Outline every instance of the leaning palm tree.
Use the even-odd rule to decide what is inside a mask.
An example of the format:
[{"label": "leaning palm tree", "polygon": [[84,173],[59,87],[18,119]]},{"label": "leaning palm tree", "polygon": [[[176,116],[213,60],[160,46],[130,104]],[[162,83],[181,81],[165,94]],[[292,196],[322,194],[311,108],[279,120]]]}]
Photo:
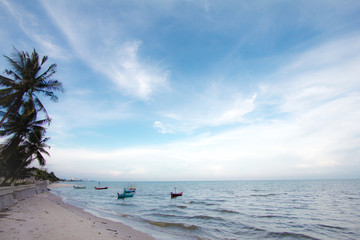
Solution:
[{"label": "leaning palm tree", "polygon": [[25,101],[20,112],[9,113],[7,121],[0,127],[0,136],[5,138],[7,140],[0,146],[0,162],[1,168],[0,175],[4,178],[0,185],[5,185],[9,179],[11,184],[16,179],[27,175],[32,171],[28,167],[33,160],[38,160],[39,165],[45,165],[45,159],[43,154],[50,155],[46,150],[49,146],[45,143],[49,140],[45,136],[46,129],[43,125],[49,122],[47,119],[41,120],[37,120],[37,112],[33,111],[35,102],[31,101]]},{"label": "leaning palm tree", "polygon": [[12,67],[12,70],[5,70],[5,72],[10,78],[0,75],[0,105],[2,117],[0,124],[1,127],[11,113],[15,113],[18,112],[25,102],[32,101],[34,107],[33,111],[43,111],[49,121],[50,119],[42,103],[38,97],[38,92],[50,98],[54,101],[57,101],[58,99],[54,92],[59,91],[63,92],[62,83],[59,81],[52,78],[56,71],[56,64],[51,64],[45,72],[41,72],[42,67],[49,57],[45,56],[40,60],[38,53],[34,50],[31,55],[27,52],[16,50],[16,54],[14,58],[6,57]]}]

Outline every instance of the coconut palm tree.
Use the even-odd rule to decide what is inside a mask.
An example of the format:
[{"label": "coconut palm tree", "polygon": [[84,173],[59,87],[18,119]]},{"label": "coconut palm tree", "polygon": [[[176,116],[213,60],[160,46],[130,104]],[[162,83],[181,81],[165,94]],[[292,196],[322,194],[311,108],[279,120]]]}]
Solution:
[{"label": "coconut palm tree", "polygon": [[[4,70],[8,77],[0,75],[0,112],[3,116],[0,122],[0,137],[4,137],[5,141],[0,145],[0,175],[4,178],[2,184],[9,180],[12,182],[16,179],[29,175],[32,169],[28,167],[34,160],[38,160],[40,165],[45,165],[45,160],[44,155],[50,155],[46,150],[48,147],[46,143],[49,138],[45,138],[46,129],[43,125],[50,124],[50,119],[45,109],[37,94],[42,94],[50,98],[54,101],[59,100],[54,91],[63,91],[62,83],[52,78],[56,70],[56,64],[52,64],[47,70],[41,73],[41,69],[48,57],[44,56],[41,61],[35,49],[31,55],[26,52],[20,52],[15,49],[17,54],[12,58],[5,56],[12,66],[13,70]],[[38,120],[38,112],[45,112],[46,119]]]},{"label": "coconut palm tree", "polygon": [[1,112],[3,116],[0,122],[1,127],[11,113],[15,113],[18,112],[25,102],[33,101],[34,111],[43,111],[46,115],[46,117],[49,121],[50,119],[42,103],[38,97],[39,93],[49,97],[52,101],[57,101],[58,99],[54,92],[59,91],[63,92],[63,87],[60,81],[53,79],[53,76],[56,71],[56,64],[52,64],[42,73],[41,69],[49,57],[44,56],[41,61],[38,54],[35,49],[31,55],[27,52],[15,50],[16,52],[15,58],[6,57],[12,67],[12,70],[5,70],[5,74],[12,78],[9,78],[0,74],[0,108],[5,111]]},{"label": "coconut palm tree", "polygon": [[45,143],[50,139],[45,137],[46,129],[42,126],[48,122],[48,119],[41,120],[37,120],[37,116],[36,111],[33,111],[34,107],[32,101],[26,101],[20,113],[10,113],[6,122],[1,127],[0,132],[0,136],[5,137],[7,141],[0,147],[0,162],[1,168],[0,175],[4,177],[3,181],[0,185],[5,184],[10,179],[10,183],[18,178],[28,176],[33,168],[27,168],[34,160],[38,160],[39,165],[45,165],[45,159],[43,154],[50,155],[45,149],[50,147]]}]

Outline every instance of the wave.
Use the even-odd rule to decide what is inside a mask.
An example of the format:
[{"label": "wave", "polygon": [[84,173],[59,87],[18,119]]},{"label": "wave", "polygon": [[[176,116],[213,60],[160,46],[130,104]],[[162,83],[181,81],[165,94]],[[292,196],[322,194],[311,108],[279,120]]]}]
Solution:
[{"label": "wave", "polygon": [[196,204],[209,206],[218,205],[220,204],[214,203],[209,203],[202,201],[187,201],[184,203],[189,204]]},{"label": "wave", "polygon": [[180,223],[163,222],[157,221],[146,220],[144,221],[154,226],[160,227],[163,228],[177,228],[185,230],[192,230],[190,231],[198,230],[199,228],[199,227],[195,225],[191,225]]},{"label": "wave", "polygon": [[[266,234],[261,237],[263,239],[271,238],[270,239],[303,239],[316,240],[320,240],[317,238],[311,237],[311,236],[300,233],[286,232],[275,232],[267,231],[266,229],[260,228],[254,226],[250,226],[242,224],[244,228],[254,231],[258,233],[263,233],[260,235],[264,234]],[[235,234],[240,235],[238,234],[243,234],[243,232],[238,232]],[[258,235],[259,237],[261,236],[259,235]]]},{"label": "wave", "polygon": [[176,215],[172,214],[154,213],[149,215],[156,216],[167,218],[173,218],[190,219],[197,219],[208,220],[212,220],[223,221],[224,219],[220,217],[214,217],[206,215],[187,216]]},{"label": "wave", "polygon": [[233,210],[221,209],[216,209],[214,210],[222,213],[240,214],[239,213],[239,212]]},{"label": "wave", "polygon": [[228,200],[222,199],[206,199],[206,201],[210,201],[211,203],[211,201],[216,202],[225,202]]},{"label": "wave", "polygon": [[249,215],[250,217],[257,218],[267,218],[269,219],[273,218],[286,219],[297,219],[296,217],[290,216],[273,215],[272,215]]},{"label": "wave", "polygon": [[157,213],[152,213],[154,214],[150,214],[148,215],[163,217],[167,218],[171,218],[180,217],[178,216],[173,214],[169,214]]},{"label": "wave", "polygon": [[253,217],[260,218],[287,218],[282,216],[276,215],[267,215],[257,216],[253,215]]},{"label": "wave", "polygon": [[318,240],[318,238],[316,238],[303,234],[299,233],[283,232],[269,232],[267,235],[267,237],[274,238],[281,238],[298,239],[303,239]]},{"label": "wave", "polygon": [[333,226],[322,224],[320,224],[316,225],[322,228],[324,228],[335,229],[345,231],[349,229],[337,226]]},{"label": "wave", "polygon": [[198,219],[211,220],[218,220],[223,221],[224,219],[220,217],[215,217],[204,215],[199,215],[191,217],[188,218],[194,219]]},{"label": "wave", "polygon": [[276,194],[253,194],[249,196],[253,197],[263,197],[276,196]]},{"label": "wave", "polygon": [[178,208],[183,209],[187,208],[187,206],[179,205],[169,205],[170,207],[174,207]]}]

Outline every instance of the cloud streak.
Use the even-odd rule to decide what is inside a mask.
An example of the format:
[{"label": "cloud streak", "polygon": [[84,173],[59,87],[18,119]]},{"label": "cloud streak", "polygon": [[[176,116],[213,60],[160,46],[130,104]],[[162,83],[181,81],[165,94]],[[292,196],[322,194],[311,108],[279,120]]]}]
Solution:
[{"label": "cloud streak", "polygon": [[[144,101],[150,100],[152,96],[159,91],[169,88],[168,81],[169,70],[165,69],[153,60],[150,59],[146,61],[139,56],[139,49],[142,43],[140,40],[128,40],[126,28],[117,27],[114,33],[115,20],[108,19],[106,25],[99,24],[95,16],[97,15],[97,5],[88,5],[87,14],[82,16],[83,18],[79,19],[77,9],[79,6],[75,4],[73,8],[69,8],[65,3],[60,2],[42,1],[43,5],[52,19],[67,38],[72,48],[82,60],[88,64],[95,72],[100,72],[111,80],[119,91],[126,95],[134,97]],[[102,46],[98,48],[91,48],[94,44]],[[121,24],[119,26],[126,26]]]},{"label": "cloud streak", "polygon": [[[56,58],[65,59],[67,55],[63,48],[59,45],[55,39],[44,30],[44,26],[41,20],[38,16],[29,12],[21,5],[5,0],[1,2],[12,16],[17,22],[17,24],[26,35],[30,39],[38,45],[40,46],[40,50]],[[26,45],[26,48],[30,48],[33,46],[27,46],[30,44],[22,42]]]}]

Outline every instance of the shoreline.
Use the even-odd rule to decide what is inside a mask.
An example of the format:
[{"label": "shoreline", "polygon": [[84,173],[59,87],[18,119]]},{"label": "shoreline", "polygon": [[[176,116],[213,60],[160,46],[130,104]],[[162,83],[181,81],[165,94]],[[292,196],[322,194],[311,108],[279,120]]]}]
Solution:
[{"label": "shoreline", "polygon": [[[44,192],[18,202],[6,211],[0,212],[0,239],[52,239],[56,240],[75,239],[93,240],[108,239],[156,240],[152,236],[134,229],[132,227],[119,222],[114,222],[107,219],[100,218],[84,211],[80,208],[64,203],[60,197],[50,192]],[[61,187],[66,187],[65,186],[55,185],[48,188]]]}]

